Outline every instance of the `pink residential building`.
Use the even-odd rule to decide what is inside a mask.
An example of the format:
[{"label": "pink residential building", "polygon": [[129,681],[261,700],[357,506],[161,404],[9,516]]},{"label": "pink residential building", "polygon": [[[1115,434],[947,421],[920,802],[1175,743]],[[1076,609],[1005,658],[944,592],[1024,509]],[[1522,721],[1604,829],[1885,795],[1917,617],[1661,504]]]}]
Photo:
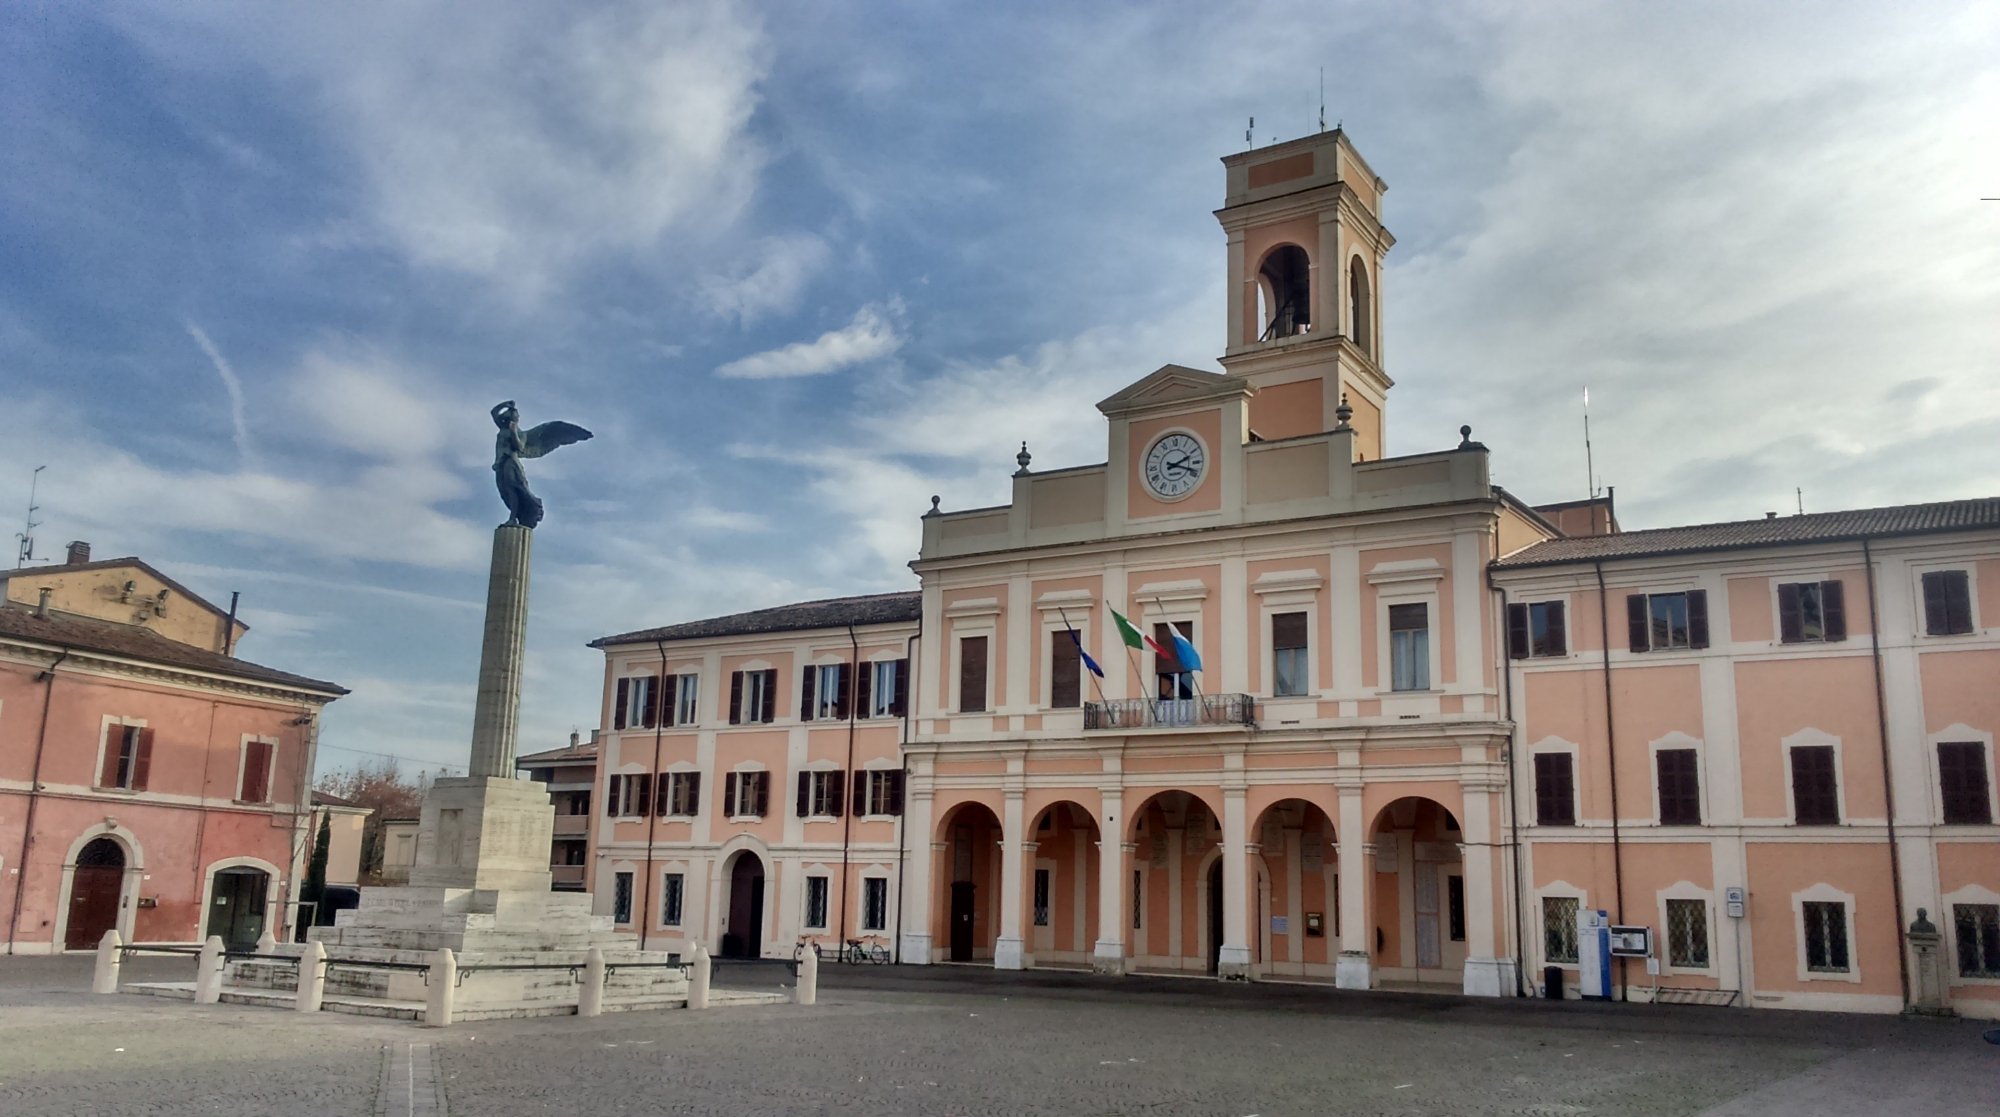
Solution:
[{"label": "pink residential building", "polygon": [[267,927],[282,937],[292,925],[315,819],[309,788],[319,710],[346,691],[337,686],[250,663],[233,654],[246,625],[135,557],[90,562],[87,546],[73,543],[66,564],[0,572],[0,877],[0,904],[10,954],[92,948],[113,927],[128,941],[189,944],[215,934],[237,944],[254,942]]},{"label": "pink residential building", "polygon": [[[1931,1003],[1982,1016],[2000,1013],[2000,828],[1995,828],[1993,734],[2000,725],[2000,625],[1979,602],[2000,597],[2000,499],[1621,532],[1609,496],[1534,507],[1491,483],[1488,451],[1465,427],[1433,452],[1383,457],[1388,379],[1378,295],[1392,238],[1380,222],[1384,184],[1338,130],[1225,158],[1226,328],[1221,374],[1167,364],[1102,401],[1104,461],[1040,470],[1023,447],[1007,505],[924,514],[916,591],[789,606],[607,637],[596,902],[638,932],[740,953],[784,956],[801,939],[884,939],[900,961],[1196,974],[1504,996],[1556,994],[1882,1012]],[[1597,923],[1631,929],[1629,960],[1606,958]]]}]

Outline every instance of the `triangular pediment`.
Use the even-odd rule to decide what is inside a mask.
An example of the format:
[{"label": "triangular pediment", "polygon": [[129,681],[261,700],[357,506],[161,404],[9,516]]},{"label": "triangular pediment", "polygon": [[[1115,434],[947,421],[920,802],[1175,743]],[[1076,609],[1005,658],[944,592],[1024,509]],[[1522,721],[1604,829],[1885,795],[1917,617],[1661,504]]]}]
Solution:
[{"label": "triangular pediment", "polygon": [[1105,415],[1125,414],[1167,405],[1177,405],[1198,401],[1254,394],[1254,388],[1245,380],[1234,376],[1168,364],[1103,400],[1097,406]]}]

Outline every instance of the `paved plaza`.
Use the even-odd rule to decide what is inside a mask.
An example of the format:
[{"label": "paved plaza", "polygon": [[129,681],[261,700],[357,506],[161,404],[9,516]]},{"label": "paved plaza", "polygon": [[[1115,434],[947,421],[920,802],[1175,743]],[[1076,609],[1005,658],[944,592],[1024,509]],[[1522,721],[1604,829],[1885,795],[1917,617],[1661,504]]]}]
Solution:
[{"label": "paved plaza", "polygon": [[[1974,1023],[1689,1008],[1481,1001],[1417,995],[1351,995],[1320,988],[935,968],[826,968],[819,1004],[489,1022],[438,1030],[362,1018],[88,993],[89,958],[0,958],[0,1114],[385,1114],[687,1113],[692,1114],[1359,1114],[1704,1115],[1708,1117],[1987,1116],[2000,1112],[2000,1049],[1984,1044]],[[770,989],[790,980],[783,966],[724,965],[719,986]],[[187,961],[152,957],[129,964],[128,980],[173,979]]]}]

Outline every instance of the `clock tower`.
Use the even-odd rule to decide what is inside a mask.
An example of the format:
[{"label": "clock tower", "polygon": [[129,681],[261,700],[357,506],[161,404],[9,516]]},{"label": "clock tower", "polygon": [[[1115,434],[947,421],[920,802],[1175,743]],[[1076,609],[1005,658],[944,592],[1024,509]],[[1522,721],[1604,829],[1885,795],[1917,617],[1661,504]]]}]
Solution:
[{"label": "clock tower", "polygon": [[1356,456],[1370,461],[1383,456],[1383,416],[1391,381],[1384,371],[1379,296],[1382,262],[1395,240],[1379,220],[1385,187],[1341,130],[1337,129],[1225,157],[1226,203],[1215,214],[1227,237],[1227,349],[1220,361],[1227,371],[1257,387],[1248,418],[1254,438],[1268,441],[1331,430],[1343,397],[1352,409]]}]

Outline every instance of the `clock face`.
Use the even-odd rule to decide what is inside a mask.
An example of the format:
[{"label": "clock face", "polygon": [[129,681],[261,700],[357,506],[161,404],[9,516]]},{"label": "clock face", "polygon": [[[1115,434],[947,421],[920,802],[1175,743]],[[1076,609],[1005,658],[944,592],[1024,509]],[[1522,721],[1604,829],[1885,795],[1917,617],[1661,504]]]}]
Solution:
[{"label": "clock face", "polygon": [[1146,452],[1142,473],[1145,486],[1154,495],[1163,500],[1173,501],[1186,497],[1200,484],[1205,474],[1206,454],[1201,444],[1192,436],[1183,432],[1170,432],[1157,439]]}]

